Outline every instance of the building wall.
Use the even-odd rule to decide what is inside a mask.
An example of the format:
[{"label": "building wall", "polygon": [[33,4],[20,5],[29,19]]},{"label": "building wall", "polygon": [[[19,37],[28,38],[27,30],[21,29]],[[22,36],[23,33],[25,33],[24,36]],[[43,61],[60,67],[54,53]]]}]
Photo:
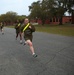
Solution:
[{"label": "building wall", "polygon": [[[45,22],[45,24],[59,24],[59,18],[53,17],[55,18],[47,19]],[[62,21],[63,24],[68,23],[70,23],[72,18],[71,16],[63,16]],[[35,20],[31,20],[32,24],[34,22],[39,22],[37,23],[42,24],[42,21],[39,19]]]},{"label": "building wall", "polygon": [[63,19],[63,24],[66,23],[70,23],[72,18],[71,16],[64,16]]}]

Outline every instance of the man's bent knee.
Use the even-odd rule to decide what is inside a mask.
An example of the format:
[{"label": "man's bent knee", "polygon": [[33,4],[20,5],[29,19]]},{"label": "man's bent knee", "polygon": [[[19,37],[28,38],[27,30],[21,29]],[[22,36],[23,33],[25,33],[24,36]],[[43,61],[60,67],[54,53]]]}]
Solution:
[{"label": "man's bent knee", "polygon": [[32,46],[32,42],[29,40],[26,41],[29,46]]}]

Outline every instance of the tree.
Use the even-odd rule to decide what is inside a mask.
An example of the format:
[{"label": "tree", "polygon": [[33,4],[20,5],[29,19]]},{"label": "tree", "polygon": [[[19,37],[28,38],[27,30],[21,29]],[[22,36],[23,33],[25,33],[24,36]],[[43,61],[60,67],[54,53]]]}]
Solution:
[{"label": "tree", "polygon": [[66,0],[55,0],[55,1],[57,4],[55,8],[56,10],[56,15],[59,19],[59,25],[62,25],[62,19],[64,15],[64,14],[67,10],[66,5]]},{"label": "tree", "polygon": [[4,14],[3,13],[0,17],[0,21],[2,22],[6,21],[6,15]]},{"label": "tree", "polygon": [[36,17],[41,19],[42,21],[42,25],[44,25],[46,19],[47,19],[53,15],[54,14],[49,11],[53,11],[50,9],[54,8],[54,3],[55,5],[54,0],[43,0],[40,2],[41,1],[33,2],[31,6],[29,6],[29,11],[31,11],[30,15],[28,15],[32,18],[36,18]]},{"label": "tree", "polygon": [[29,11],[31,12],[29,16],[31,18],[36,19],[36,17],[39,18],[40,16],[41,11],[40,6],[40,2],[38,0],[37,2],[33,2],[31,5],[30,7],[29,5]]},{"label": "tree", "polygon": [[9,24],[13,24],[18,20],[22,23],[24,19],[26,16],[27,15],[20,15],[22,16],[18,15],[16,14],[18,13],[11,11],[9,11],[5,14],[1,14],[0,17],[0,21],[4,22],[8,25]]},{"label": "tree", "polygon": [[[59,24],[62,25],[62,19],[64,15],[65,12],[68,11],[72,13],[73,15],[74,11],[72,11],[72,9],[74,5],[74,0],[42,0],[40,1],[34,2],[30,5],[32,6],[29,6],[29,8],[30,12],[31,12],[29,16],[32,18],[36,18],[37,17],[41,19],[43,24],[44,24],[44,22],[45,20],[50,18],[57,17],[60,19],[59,22],[60,20]],[[69,3],[69,1],[70,1],[70,2]]]},{"label": "tree", "polygon": [[67,5],[66,3],[67,6],[67,10],[72,16],[72,24],[74,24],[74,0],[66,0]]},{"label": "tree", "polygon": [[56,0],[56,1],[58,4],[57,3],[58,7],[58,11],[57,9],[58,13],[57,11],[59,17],[59,14],[61,16],[60,19],[60,25],[62,23],[61,20],[62,22],[62,17],[67,10],[71,15],[72,13],[72,23],[74,23],[74,0]]},{"label": "tree", "polygon": [[18,14],[17,18],[22,24],[24,20],[26,16],[27,15],[23,15],[19,16]]},{"label": "tree", "polygon": [[17,13],[15,12],[10,11],[5,14],[1,14],[0,19],[0,21],[5,22],[7,24],[9,24],[14,23],[17,18]]},{"label": "tree", "polygon": [[15,12],[10,11],[6,13],[7,21],[11,23],[11,22],[15,22],[15,21],[17,18],[17,13]]}]

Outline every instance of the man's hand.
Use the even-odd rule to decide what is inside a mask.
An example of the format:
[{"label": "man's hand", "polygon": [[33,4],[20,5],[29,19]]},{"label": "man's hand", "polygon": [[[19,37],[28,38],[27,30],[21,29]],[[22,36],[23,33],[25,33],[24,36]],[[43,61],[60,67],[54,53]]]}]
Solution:
[{"label": "man's hand", "polygon": [[29,26],[30,29],[33,27]]}]

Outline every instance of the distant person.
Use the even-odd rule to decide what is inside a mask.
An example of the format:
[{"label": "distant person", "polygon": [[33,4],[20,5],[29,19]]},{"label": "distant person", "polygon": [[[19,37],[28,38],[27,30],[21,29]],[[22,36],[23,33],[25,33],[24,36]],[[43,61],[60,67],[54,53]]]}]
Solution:
[{"label": "distant person", "polygon": [[19,35],[20,39],[20,43],[22,44],[23,42],[22,41],[22,37],[20,29],[21,27],[21,23],[19,21],[18,19],[15,25],[16,33],[16,41]]},{"label": "distant person", "polygon": [[0,24],[1,31],[3,35],[4,33],[4,29],[3,31],[4,25],[2,21]]},{"label": "distant person", "polygon": [[37,57],[36,53],[35,53],[32,41],[33,37],[33,34],[31,33],[35,32],[35,27],[29,23],[29,19],[27,18],[25,19],[24,20],[24,24],[21,28],[21,32],[24,33],[24,38],[26,42],[26,44],[28,44],[32,53],[33,57]]}]

